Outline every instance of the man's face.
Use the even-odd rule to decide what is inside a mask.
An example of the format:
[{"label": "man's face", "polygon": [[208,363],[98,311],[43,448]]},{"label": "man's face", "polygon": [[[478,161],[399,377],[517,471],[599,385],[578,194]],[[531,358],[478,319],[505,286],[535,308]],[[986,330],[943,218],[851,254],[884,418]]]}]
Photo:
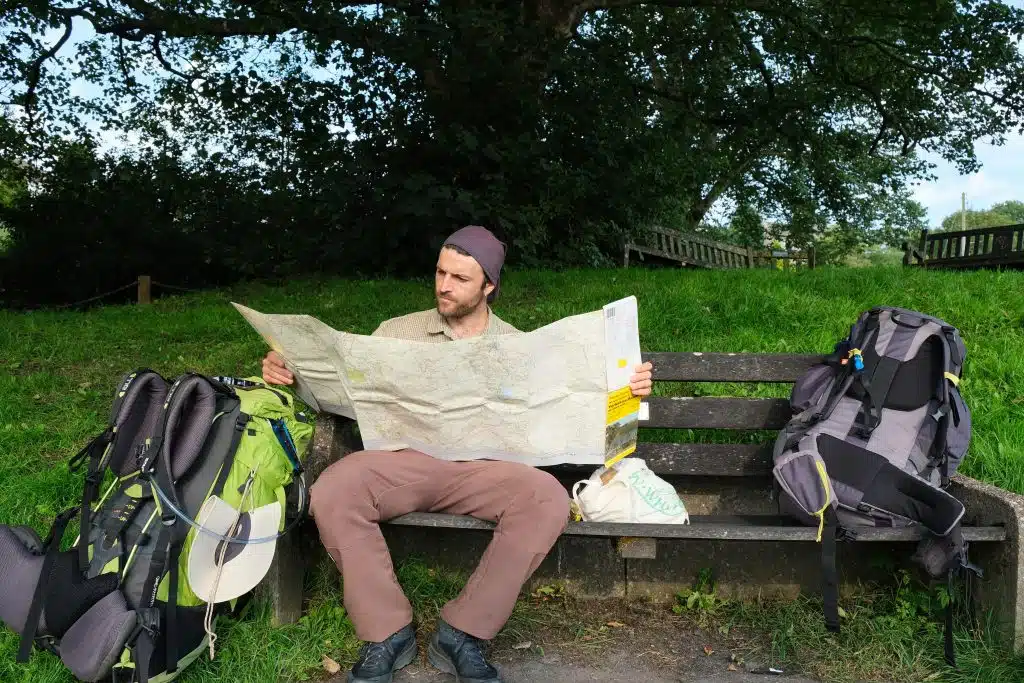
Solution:
[{"label": "man's face", "polygon": [[435,276],[435,294],[437,309],[442,316],[450,318],[459,318],[471,313],[480,307],[486,305],[486,298],[494,288],[488,283],[482,268],[476,260],[470,256],[461,254],[452,249],[442,248],[438,258]]}]

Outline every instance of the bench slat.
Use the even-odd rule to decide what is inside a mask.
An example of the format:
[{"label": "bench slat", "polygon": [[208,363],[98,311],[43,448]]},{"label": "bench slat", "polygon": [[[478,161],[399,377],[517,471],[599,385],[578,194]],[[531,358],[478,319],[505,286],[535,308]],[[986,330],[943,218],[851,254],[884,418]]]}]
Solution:
[{"label": "bench slat", "polygon": [[[657,475],[750,476],[766,476],[771,475],[771,445],[740,444],[660,443],[640,442],[634,456],[644,460],[650,469]],[[582,470],[589,474],[599,465],[559,464],[542,468],[556,472]]]},{"label": "bench slat", "polygon": [[759,476],[770,475],[772,467],[771,447],[753,444],[685,444],[663,443],[638,443],[636,456],[642,458],[654,473],[660,475],[750,476]]},{"label": "bench slat", "polygon": [[782,383],[793,382],[804,374],[810,365],[821,360],[822,355],[794,354],[703,353],[695,352],[654,352],[643,354],[643,359],[653,362],[652,376],[655,381],[732,382],[753,382]]},{"label": "bench slat", "polygon": [[716,429],[745,430],[778,430],[785,426],[792,415],[788,400],[782,399],[715,397],[661,397],[653,396],[647,399],[650,410],[649,420],[639,423],[642,428]]},{"label": "bench slat", "polygon": [[[778,517],[766,517],[767,524],[750,523],[751,517],[738,519],[733,517],[693,516],[689,525],[570,522],[563,533],[568,535],[610,537],[636,537],[682,539],[711,539],[778,541],[816,541],[817,528],[781,523]],[[412,513],[389,520],[388,525],[477,530],[493,530],[495,524],[472,517],[435,513]],[[923,537],[922,530],[914,527],[901,528],[866,528],[859,531],[858,541],[916,541]],[[965,541],[1006,541],[1006,529],[998,526],[962,527]]]}]

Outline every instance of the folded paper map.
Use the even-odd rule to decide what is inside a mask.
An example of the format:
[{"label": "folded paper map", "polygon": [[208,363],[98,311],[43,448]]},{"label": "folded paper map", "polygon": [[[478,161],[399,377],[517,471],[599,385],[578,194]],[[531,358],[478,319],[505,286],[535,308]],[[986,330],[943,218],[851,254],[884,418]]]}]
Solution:
[{"label": "folded paper map", "polygon": [[478,337],[439,344],[341,332],[308,315],[264,314],[239,304],[232,304],[274,350],[281,354],[294,377],[296,394],[315,410],[357,419],[364,448],[371,450],[415,449],[438,458],[457,460],[488,459],[510,460],[540,466],[563,463],[610,464],[635,451],[640,403],[629,390],[629,379],[640,360],[636,297],[628,297],[589,313],[567,317],[530,332]]}]

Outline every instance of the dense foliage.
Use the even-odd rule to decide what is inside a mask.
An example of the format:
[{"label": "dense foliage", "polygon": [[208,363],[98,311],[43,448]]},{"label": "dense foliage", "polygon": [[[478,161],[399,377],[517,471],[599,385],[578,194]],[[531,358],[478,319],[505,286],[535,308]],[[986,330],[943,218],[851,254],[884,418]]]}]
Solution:
[{"label": "dense foliage", "polygon": [[963,227],[967,229],[1004,226],[1024,224],[1024,203],[1015,199],[994,204],[989,209],[964,211],[962,216],[959,211],[946,216],[943,220],[941,225],[942,231],[957,231]]},{"label": "dense foliage", "polygon": [[[119,284],[124,272],[173,268],[177,282],[316,270],[401,273],[423,268],[441,236],[467,221],[488,223],[510,241],[515,263],[600,263],[619,254],[624,234],[655,222],[689,230],[703,225],[712,206],[736,207],[733,232],[762,242],[766,224],[796,248],[825,237],[840,251],[894,239],[920,225],[920,208],[909,201],[907,182],[928,172],[919,151],[938,153],[966,172],[976,168],[972,142],[1013,130],[1024,111],[1024,60],[1015,45],[1024,30],[1024,12],[990,0],[911,0],[899,4],[860,0],[528,0],[513,2],[399,0],[371,3],[337,0],[16,0],[4,4],[0,26],[0,100],[7,105],[0,136],[6,166],[31,175],[30,192],[2,209],[13,238],[3,283],[5,301],[60,300]],[[49,292],[30,288],[24,278],[52,258],[62,270]],[[130,135],[115,157],[103,158],[89,140],[97,130]]]}]

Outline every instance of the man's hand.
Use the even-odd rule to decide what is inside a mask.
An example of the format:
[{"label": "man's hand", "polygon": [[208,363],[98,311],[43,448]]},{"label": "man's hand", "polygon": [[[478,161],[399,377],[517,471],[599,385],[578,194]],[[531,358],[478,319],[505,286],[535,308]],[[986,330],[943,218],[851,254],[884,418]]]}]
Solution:
[{"label": "man's hand", "polygon": [[276,351],[270,351],[262,362],[262,376],[265,382],[269,384],[290,385],[293,381],[293,375],[285,366],[284,360]]},{"label": "man's hand", "polygon": [[635,367],[635,371],[630,380],[630,385],[631,391],[634,397],[644,397],[651,394],[652,382],[652,362],[646,362]]}]

